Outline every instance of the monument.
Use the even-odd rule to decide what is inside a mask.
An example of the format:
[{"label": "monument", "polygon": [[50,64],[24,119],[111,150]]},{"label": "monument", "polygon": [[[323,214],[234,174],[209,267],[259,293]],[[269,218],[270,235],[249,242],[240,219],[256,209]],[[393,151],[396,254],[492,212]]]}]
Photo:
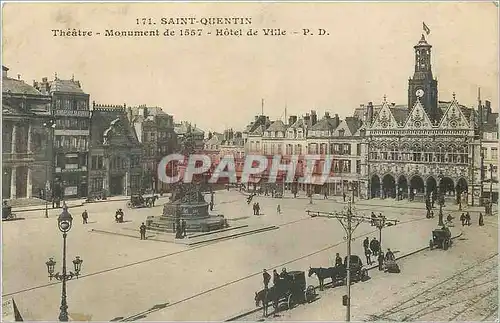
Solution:
[{"label": "monument", "polygon": [[[152,230],[173,233],[178,233],[178,229],[182,222],[185,222],[185,232],[207,232],[222,229],[228,227],[227,220],[221,215],[213,215],[209,213],[209,203],[206,202],[204,196],[201,191],[201,183],[188,183],[178,182],[174,187],[170,201],[165,204],[161,216],[149,216],[146,220],[146,224],[148,230]],[[183,139],[181,145],[181,151],[187,157],[194,152],[194,140],[189,127]],[[177,170],[182,175],[185,170],[186,165],[178,165]]]}]

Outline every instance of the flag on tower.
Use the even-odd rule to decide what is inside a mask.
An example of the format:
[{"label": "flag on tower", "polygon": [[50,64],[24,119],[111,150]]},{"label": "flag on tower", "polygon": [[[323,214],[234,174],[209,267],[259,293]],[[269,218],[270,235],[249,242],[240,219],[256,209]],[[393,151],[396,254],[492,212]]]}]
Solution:
[{"label": "flag on tower", "polygon": [[430,34],[430,30],[429,28],[425,23],[424,21],[423,24],[423,29],[428,36]]}]

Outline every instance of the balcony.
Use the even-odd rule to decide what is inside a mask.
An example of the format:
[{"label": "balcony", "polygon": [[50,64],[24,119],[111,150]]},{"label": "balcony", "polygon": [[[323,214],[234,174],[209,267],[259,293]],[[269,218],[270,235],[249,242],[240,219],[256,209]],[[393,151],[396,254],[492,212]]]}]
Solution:
[{"label": "balcony", "polygon": [[[31,152],[29,153],[25,152],[27,153],[4,153],[2,154],[3,160],[3,162],[34,162],[35,160],[35,154]],[[40,158],[43,159],[45,158]]]}]

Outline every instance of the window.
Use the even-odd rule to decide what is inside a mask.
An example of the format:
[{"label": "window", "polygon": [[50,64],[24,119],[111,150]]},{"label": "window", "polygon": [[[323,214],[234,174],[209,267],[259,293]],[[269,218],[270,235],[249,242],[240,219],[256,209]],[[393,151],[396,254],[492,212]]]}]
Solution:
[{"label": "window", "polygon": [[342,129],[340,130],[339,131],[339,137],[344,137],[345,133],[345,131],[346,130]]},{"label": "window", "polygon": [[356,173],[359,174],[361,173],[361,162],[360,160],[356,160]]},{"label": "window", "polygon": [[350,155],[351,153],[351,145],[349,144],[344,144],[343,147],[343,154],[346,155]]},{"label": "window", "polygon": [[491,159],[497,160],[498,158],[498,148],[494,147],[492,147],[491,150]]},{"label": "window", "polygon": [[357,156],[361,156],[361,144],[357,144],[357,148],[356,146],[357,152]]}]

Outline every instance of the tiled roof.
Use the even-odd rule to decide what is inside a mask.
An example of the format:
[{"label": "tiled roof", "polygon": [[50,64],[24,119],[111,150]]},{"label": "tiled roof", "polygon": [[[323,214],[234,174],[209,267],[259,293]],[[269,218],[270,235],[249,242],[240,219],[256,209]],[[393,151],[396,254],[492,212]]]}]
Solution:
[{"label": "tiled roof", "polygon": [[123,126],[130,143],[135,145],[139,144],[135,131],[134,127],[131,127],[128,121],[126,114],[124,110],[120,111],[116,110],[105,111],[99,110],[95,110],[92,112],[91,133],[93,134],[92,139],[92,143],[98,145],[102,144],[104,132],[109,128],[111,124],[114,120],[119,119],[122,126]]},{"label": "tiled roof", "polygon": [[[180,134],[184,134],[188,132],[188,129],[189,125],[187,122],[183,122],[179,124],[176,124],[174,128],[175,133]],[[204,134],[204,131],[194,126],[191,126],[191,130],[193,134]]]},{"label": "tiled roof", "polygon": [[310,130],[315,131],[321,131],[334,130],[334,120],[331,118],[327,118],[325,117],[323,118],[313,126],[310,129]]},{"label": "tiled roof", "polygon": [[253,135],[262,135],[264,132],[264,126],[261,125],[256,128],[249,134]]},{"label": "tiled roof", "polygon": [[85,93],[81,88],[78,81],[70,80],[66,80],[58,79],[56,78],[55,80],[51,82],[50,87],[50,91],[53,92],[59,92],[72,93],[85,94]]},{"label": "tiled roof", "polygon": [[286,131],[286,127],[287,128],[284,123],[280,120],[277,120],[271,124],[266,130],[267,131]]},{"label": "tiled roof", "polygon": [[294,124],[289,127],[295,129],[299,128],[303,128],[305,127],[305,123],[303,118],[299,118]]},{"label": "tiled roof", "polygon": [[5,93],[10,92],[13,94],[23,94],[38,95],[42,95],[42,93],[37,90],[23,81],[7,77],[3,77],[2,80],[2,92]]},{"label": "tiled roof", "polygon": [[346,117],[345,120],[345,122],[351,133],[352,134],[353,134],[362,126],[362,122],[360,119],[352,117]]},{"label": "tiled roof", "polygon": [[395,119],[398,123],[398,124],[403,125],[405,122],[409,114],[409,112],[405,105],[405,107],[404,108],[398,107],[391,107],[390,110]]}]

